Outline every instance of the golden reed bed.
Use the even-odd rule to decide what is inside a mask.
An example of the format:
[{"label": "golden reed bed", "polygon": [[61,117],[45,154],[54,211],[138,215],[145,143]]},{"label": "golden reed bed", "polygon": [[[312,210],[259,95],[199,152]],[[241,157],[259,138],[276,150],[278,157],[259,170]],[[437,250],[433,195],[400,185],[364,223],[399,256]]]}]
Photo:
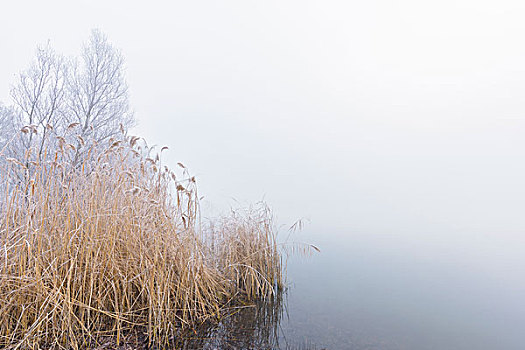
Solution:
[{"label": "golden reed bed", "polygon": [[65,138],[56,138],[58,152],[44,155],[41,161],[28,154],[22,159],[1,158],[0,241],[0,347],[10,349],[69,348],[76,349],[97,347],[102,339],[112,338],[118,346],[127,335],[137,332],[144,335],[148,343],[163,347],[179,330],[220,318],[225,307],[237,303],[269,298],[282,288],[282,261],[275,239],[271,215],[266,207],[235,213],[206,225],[201,222],[195,180],[182,168],[180,177],[162,164],[158,156],[150,158],[138,144],[138,138],[121,136],[120,140],[112,140],[105,149],[95,146],[81,154],[74,143],[67,143]]}]

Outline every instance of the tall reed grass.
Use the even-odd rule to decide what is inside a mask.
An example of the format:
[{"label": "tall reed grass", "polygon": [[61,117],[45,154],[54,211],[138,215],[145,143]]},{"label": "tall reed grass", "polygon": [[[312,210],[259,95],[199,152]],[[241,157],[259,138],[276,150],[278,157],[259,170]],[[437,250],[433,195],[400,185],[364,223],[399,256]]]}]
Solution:
[{"label": "tall reed grass", "polygon": [[[135,332],[145,335],[147,343],[163,347],[176,337],[180,329],[190,329],[203,322],[220,318],[226,306],[239,301],[250,302],[274,296],[283,283],[280,251],[276,243],[271,214],[265,206],[243,212],[236,212],[215,222],[207,228],[201,228],[195,179],[184,168],[179,176],[162,164],[158,157],[148,157],[135,138],[123,137],[104,148],[93,147],[79,159],[74,145],[58,142],[60,146],[48,161],[30,160],[29,155],[16,159],[3,159],[1,172],[2,192],[0,206],[0,347],[12,349],[33,348],[85,349],[98,346],[103,338],[112,337],[118,346],[123,337]],[[21,173],[25,174],[23,180],[13,175]]]}]

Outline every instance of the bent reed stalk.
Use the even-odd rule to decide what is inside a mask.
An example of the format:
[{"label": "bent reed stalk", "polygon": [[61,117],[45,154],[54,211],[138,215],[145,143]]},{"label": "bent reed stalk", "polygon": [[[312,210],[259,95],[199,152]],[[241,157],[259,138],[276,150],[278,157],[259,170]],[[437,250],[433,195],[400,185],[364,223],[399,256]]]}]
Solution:
[{"label": "bent reed stalk", "polygon": [[[283,286],[281,256],[276,244],[271,215],[265,206],[245,212],[236,212],[201,230],[198,214],[198,200],[195,180],[184,168],[182,179],[178,179],[174,172],[161,164],[159,157],[149,158],[137,144],[137,137],[123,137],[118,141],[112,141],[106,149],[93,147],[79,159],[75,146],[59,141],[57,154],[43,157],[54,161],[31,159],[29,154],[23,159],[1,159],[2,197],[0,203],[0,347],[13,349],[28,348],[67,348],[80,349],[96,347],[103,338],[112,337],[118,346],[124,335],[143,331],[149,344],[168,344],[180,329],[190,328],[206,321],[220,318],[226,306],[239,301],[250,302],[271,297]],[[14,175],[25,174],[23,179]]]}]

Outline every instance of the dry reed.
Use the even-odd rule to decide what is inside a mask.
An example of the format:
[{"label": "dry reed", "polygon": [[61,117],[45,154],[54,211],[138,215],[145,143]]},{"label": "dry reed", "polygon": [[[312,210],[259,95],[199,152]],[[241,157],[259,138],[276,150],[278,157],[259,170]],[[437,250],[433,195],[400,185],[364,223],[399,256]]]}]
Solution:
[{"label": "dry reed", "polygon": [[[80,161],[75,147],[62,143],[51,161],[23,159],[4,159],[1,171],[2,193],[0,204],[0,347],[12,349],[30,348],[35,349],[51,348],[82,349],[98,346],[103,338],[112,337],[118,345],[129,332],[140,332],[146,335],[148,343],[163,347],[183,328],[191,328],[203,322],[220,318],[225,307],[238,300],[251,301],[271,297],[282,286],[281,259],[276,243],[270,212],[264,206],[256,210],[234,213],[205,229],[200,229],[196,181],[184,170],[181,180],[156,157],[150,158],[137,144],[137,138],[123,138],[119,141],[112,141],[106,149],[92,148]],[[24,179],[15,180],[13,174],[25,173]]]}]

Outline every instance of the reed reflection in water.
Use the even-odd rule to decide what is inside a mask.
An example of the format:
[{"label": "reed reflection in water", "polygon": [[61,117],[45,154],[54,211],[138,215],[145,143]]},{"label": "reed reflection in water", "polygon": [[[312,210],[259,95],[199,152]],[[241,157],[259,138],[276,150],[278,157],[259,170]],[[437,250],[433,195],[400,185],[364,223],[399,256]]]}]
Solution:
[{"label": "reed reflection in water", "polygon": [[218,324],[209,323],[194,331],[188,331],[181,335],[176,342],[176,348],[182,350],[205,349],[240,349],[246,350],[251,349],[271,350],[278,349],[293,349],[292,344],[280,344],[280,323],[285,312],[287,296],[285,292],[280,291],[275,293],[274,297],[250,305],[230,307],[226,314]]}]

